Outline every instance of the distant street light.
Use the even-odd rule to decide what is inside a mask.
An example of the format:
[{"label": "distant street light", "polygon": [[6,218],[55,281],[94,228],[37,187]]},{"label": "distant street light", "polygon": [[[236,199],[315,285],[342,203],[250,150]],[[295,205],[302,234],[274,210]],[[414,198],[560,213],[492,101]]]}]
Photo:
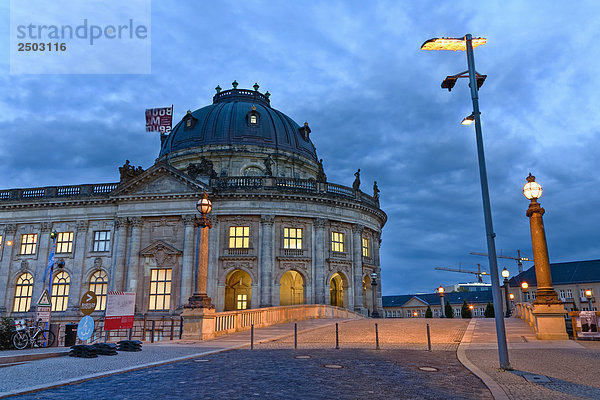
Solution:
[{"label": "distant street light", "polygon": [[475,120],[475,118],[473,114],[470,115],[466,117],[465,117],[461,123],[463,125],[471,125]]},{"label": "distant street light", "polygon": [[[421,50],[441,50],[466,51],[467,57],[469,82],[473,107],[473,114],[474,119],[482,196],[489,262],[492,286],[492,294],[494,307],[497,311],[502,309],[502,304],[495,244],[492,220],[484,152],[478,97],[478,91],[487,76],[476,74],[473,48],[486,43],[486,38],[473,38],[471,34],[467,34],[464,38],[435,38],[427,41],[421,46]],[[507,370],[511,368],[509,361],[504,321],[502,313],[496,312],[495,317],[499,356],[500,368]],[[466,77],[465,72],[446,78],[441,87],[451,90],[458,77]]]},{"label": "distant street light", "polygon": [[510,317],[511,313],[511,306],[509,298],[509,282],[508,278],[510,274],[508,270],[509,269],[504,268],[501,273],[501,274],[504,279],[503,283],[504,285],[505,296],[506,306],[506,312],[505,316],[506,318]]},{"label": "distant street light", "polygon": [[593,311],[592,300],[593,293],[591,289],[587,289],[586,291],[585,289],[585,295],[588,300],[588,303],[589,311]]},{"label": "distant street light", "polygon": [[524,302],[525,298],[526,300],[525,294],[527,291],[528,287],[528,283],[526,282],[522,282],[521,285],[522,293],[521,298],[521,302]]},{"label": "distant street light", "polygon": [[377,297],[376,292],[377,280],[378,274],[374,272],[370,274],[371,279],[373,308],[372,315],[371,313],[372,318],[380,318],[379,314],[377,310]]},{"label": "distant street light", "polygon": [[445,317],[445,313],[444,306],[445,308],[444,299],[444,294],[445,290],[441,285],[437,290],[440,297],[440,303],[441,307],[440,318],[444,318]]}]

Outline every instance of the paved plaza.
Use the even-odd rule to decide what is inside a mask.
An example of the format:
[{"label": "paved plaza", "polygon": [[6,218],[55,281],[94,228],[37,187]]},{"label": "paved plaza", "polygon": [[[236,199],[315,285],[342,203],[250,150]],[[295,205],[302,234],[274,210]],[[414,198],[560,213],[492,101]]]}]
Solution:
[{"label": "paved plaza", "polygon": [[[522,321],[512,318],[506,320],[509,354],[514,371],[499,370],[493,319],[411,319],[311,320],[298,322],[298,347],[294,349],[294,323],[256,329],[254,350],[249,349],[250,332],[242,332],[203,342],[169,341],[144,345],[144,351],[137,353],[120,352],[117,356],[86,359],[59,357],[30,361],[1,368],[0,396],[39,390],[14,397],[22,399],[82,398],[91,395],[98,399],[148,398],[159,395],[164,398],[240,399],[252,398],[275,399],[493,399],[600,399],[600,385],[594,377],[600,366],[600,342],[537,341],[531,327]],[[375,350],[375,322],[378,326],[380,350]],[[432,351],[427,351],[427,323],[430,327]],[[335,325],[337,321],[340,350],[335,349]],[[0,357],[23,353],[10,351]]]}]

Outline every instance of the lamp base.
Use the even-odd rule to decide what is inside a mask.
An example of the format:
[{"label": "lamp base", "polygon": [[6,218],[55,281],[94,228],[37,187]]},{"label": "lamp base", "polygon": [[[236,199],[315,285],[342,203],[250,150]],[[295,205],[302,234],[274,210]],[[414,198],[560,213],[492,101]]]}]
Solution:
[{"label": "lamp base", "polygon": [[213,309],[216,307],[212,303],[211,299],[208,295],[199,293],[195,293],[188,299],[188,304],[184,305],[184,308],[193,308],[191,309],[200,308],[204,308]]},{"label": "lamp base", "polygon": [[194,341],[211,339],[215,337],[215,313],[214,308],[202,307],[196,307],[194,308],[186,306],[183,311],[182,316],[184,321],[182,339]]},{"label": "lamp base", "polygon": [[564,316],[567,313],[562,304],[539,304],[534,304],[532,312],[535,322],[534,326],[536,331],[537,338],[541,340],[568,340],[568,336],[566,332],[566,326]]}]

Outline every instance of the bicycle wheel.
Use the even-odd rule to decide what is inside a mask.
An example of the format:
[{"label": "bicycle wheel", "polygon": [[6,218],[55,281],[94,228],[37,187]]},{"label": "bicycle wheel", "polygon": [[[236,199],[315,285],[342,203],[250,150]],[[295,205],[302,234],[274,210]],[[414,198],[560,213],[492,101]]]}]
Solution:
[{"label": "bicycle wheel", "polygon": [[29,340],[28,335],[23,331],[19,331],[13,333],[11,341],[12,341],[14,347],[17,349],[21,350],[27,347]]},{"label": "bicycle wheel", "polygon": [[41,347],[50,347],[54,344],[55,338],[55,334],[52,332],[48,330],[44,330],[39,333],[36,337],[35,342],[36,346]]}]

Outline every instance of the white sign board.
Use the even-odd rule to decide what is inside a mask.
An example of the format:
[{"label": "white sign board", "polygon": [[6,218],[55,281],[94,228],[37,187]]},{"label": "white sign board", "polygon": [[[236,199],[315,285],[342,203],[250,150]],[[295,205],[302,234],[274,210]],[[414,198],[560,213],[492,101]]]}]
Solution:
[{"label": "white sign board", "polygon": [[105,318],[105,324],[104,329],[107,330],[132,328],[135,309],[135,302],[136,292],[108,292],[107,297],[107,302]]},{"label": "white sign board", "polygon": [[36,321],[42,320],[42,322],[46,323],[50,322],[51,311],[51,307],[49,306],[39,306],[39,304],[36,308]]}]

